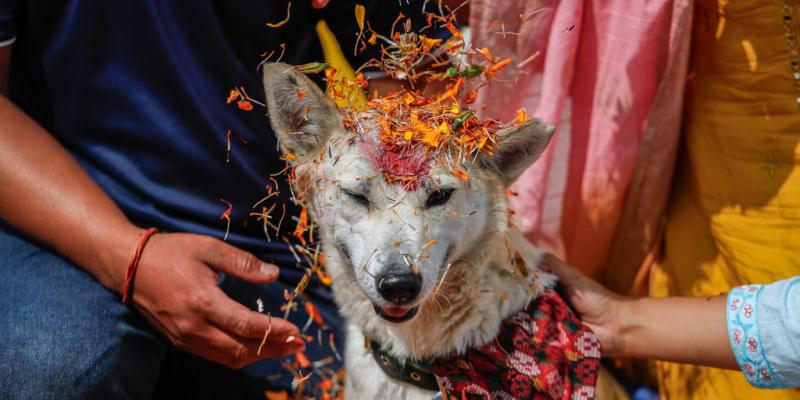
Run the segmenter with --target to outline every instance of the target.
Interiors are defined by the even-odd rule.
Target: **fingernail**
[[[274,266],[270,264],[264,263],[262,263],[260,269],[261,273],[265,274],[266,275],[273,275],[277,274],[277,268]]]

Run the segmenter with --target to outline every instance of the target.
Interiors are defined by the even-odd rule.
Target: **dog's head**
[[[460,166],[470,174],[458,173],[444,157],[431,158],[422,153],[387,149],[378,139],[376,113],[367,109],[346,125],[343,116],[325,94],[303,74],[285,64],[265,64],[264,81],[270,121],[283,150],[293,167],[296,178],[293,185],[295,193],[307,205],[319,226],[326,250],[338,261],[329,266],[336,292],[362,290],[374,306],[374,310],[385,320],[398,323],[414,318],[419,306],[431,298],[446,274],[450,264],[463,258],[487,232],[502,232],[507,228],[506,189],[545,149],[553,130],[534,120],[497,132],[493,155],[482,154]]]

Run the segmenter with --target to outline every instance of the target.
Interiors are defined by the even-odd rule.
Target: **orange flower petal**
[[[469,176],[467,172],[460,169],[455,169],[455,168],[450,171],[460,179],[464,181],[467,181],[469,178]]]
[[[499,61],[486,69],[485,72],[486,76],[491,79],[493,76],[495,74],[500,70],[504,68],[512,63],[512,59],[510,58],[506,58],[506,59]]]
[[[253,107],[252,103],[246,100],[241,100],[237,102],[237,106],[242,110],[246,111],[250,111],[254,108]]]
[[[531,115],[527,114],[525,108],[524,110],[524,107],[517,110],[517,116],[514,122],[518,124],[522,124],[522,123],[526,122],[532,118]]]
[[[229,104],[236,100],[238,97],[239,99],[239,92],[234,89],[233,88],[230,92],[228,97],[226,101],[226,104]]]
[[[302,368],[308,368],[311,364],[310,362],[303,352],[300,352],[295,354],[296,357],[298,361]]]

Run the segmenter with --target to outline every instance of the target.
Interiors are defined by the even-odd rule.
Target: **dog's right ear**
[[[498,132],[496,138],[498,147],[492,156],[483,157],[478,159],[478,164],[492,171],[498,175],[506,186],[511,186],[525,170],[538,159],[549,143],[555,129],[554,125],[547,125],[535,118],[519,125],[506,128]]]
[[[334,104],[314,82],[293,67],[283,63],[266,63],[264,67],[263,79],[270,122],[284,152],[290,152],[301,162],[309,157],[318,154],[323,148],[329,137],[335,132],[344,131],[342,117]]]

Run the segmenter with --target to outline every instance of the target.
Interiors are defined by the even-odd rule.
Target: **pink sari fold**
[[[689,2],[660,0],[641,2],[618,0],[596,2],[575,0],[561,2],[526,0],[505,2],[472,0],[470,21],[475,47],[489,47],[497,57],[512,57],[519,68],[509,68],[482,92],[477,104],[485,115],[504,120],[512,119],[516,110],[523,107],[530,113],[558,127],[553,141],[537,163],[524,173],[513,189],[519,194],[512,199],[516,223],[529,239],[597,277],[605,276],[617,289],[628,290],[638,271],[658,240],[660,221],[666,202],[679,136],[681,105],[688,58],[691,10]]]

